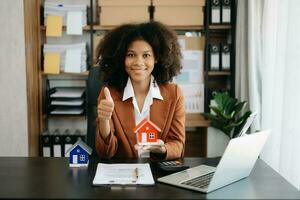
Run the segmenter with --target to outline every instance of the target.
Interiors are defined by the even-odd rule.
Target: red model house
[[[152,122],[150,120],[144,119],[134,128],[134,133],[136,133],[137,139],[137,143],[140,145],[146,145],[157,144],[158,134],[162,130],[158,127]]]

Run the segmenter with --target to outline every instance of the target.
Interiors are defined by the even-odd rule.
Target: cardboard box
[[[165,24],[172,26],[202,26],[204,23],[204,12],[205,0],[153,0],[154,12],[154,20],[159,21]]]
[[[189,37],[181,35],[179,35],[178,38],[181,45],[184,44],[184,48],[182,49],[189,50],[202,50],[204,53],[205,47],[205,37],[203,36],[199,37],[193,36],[194,37]]]
[[[100,8],[100,14],[99,12],[100,20],[100,25],[105,26],[115,26],[126,23],[136,23],[148,21],[150,20],[149,6],[151,5],[151,1],[149,0],[100,0],[102,1],[98,1],[98,5]]]

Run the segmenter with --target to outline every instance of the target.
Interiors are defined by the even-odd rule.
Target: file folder
[[[66,129],[63,136],[63,145],[64,157],[70,157],[69,151],[68,151],[76,141],[72,136],[69,129]]]
[[[220,48],[219,44],[210,44],[209,47],[209,70],[214,71],[219,71],[220,69]]]
[[[60,72],[60,54],[58,53],[45,53],[44,58],[44,73],[49,74],[59,74]]]
[[[49,133],[50,132],[46,131],[45,132],[44,131],[40,137],[41,139],[41,155],[44,157],[51,157],[53,153],[52,152],[51,138]]]
[[[222,12],[221,17],[222,15],[221,19],[222,17],[222,24],[230,24],[231,22],[231,0],[222,0]]]
[[[221,44],[221,53],[222,51],[221,58],[221,70],[230,70],[231,62],[230,64],[231,52],[230,44]]]
[[[53,152],[53,157],[62,157],[62,135],[61,135],[59,130],[57,129],[52,133],[51,137],[52,136]]]
[[[62,16],[58,16],[51,15],[47,16],[46,35],[48,38],[48,36],[55,37],[61,37],[62,35],[62,30],[63,18]]]
[[[220,24],[221,22],[221,4],[220,0],[211,0],[210,3],[210,23],[213,24]]]
[[[76,139],[76,141],[74,142],[76,142],[80,139],[85,142],[86,142],[86,134],[83,133],[85,132],[80,131],[82,130],[76,129],[74,135]]]

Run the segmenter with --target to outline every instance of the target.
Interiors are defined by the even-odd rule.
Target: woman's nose
[[[141,65],[145,64],[144,63],[143,57],[141,56],[137,56],[135,60],[135,64],[140,66]]]

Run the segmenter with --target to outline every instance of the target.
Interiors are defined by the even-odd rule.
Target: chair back
[[[93,150],[92,156],[96,154],[95,149],[95,140],[96,128],[97,108],[97,99],[102,87],[102,82],[100,79],[100,67],[91,67],[90,69],[88,78],[87,83],[87,90],[86,88],[87,96],[87,143]]]

